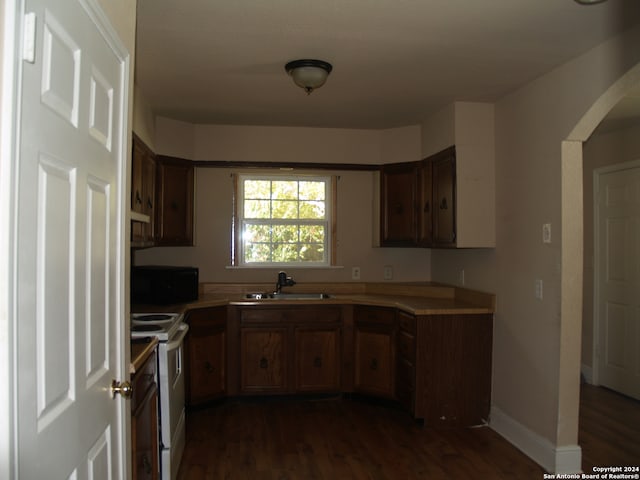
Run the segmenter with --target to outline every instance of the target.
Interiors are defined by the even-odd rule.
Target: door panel
[[[597,339],[596,360],[598,364],[597,381],[601,384],[625,394],[640,399],[640,299],[637,294],[640,288],[640,174],[640,168],[624,168],[600,174],[598,178],[598,190],[596,216],[597,307],[596,311]]]
[[[27,0],[25,9],[36,14],[36,54],[34,63],[23,62],[17,209],[17,379],[17,453],[20,478],[52,478],[101,479],[124,478],[126,406],[122,398],[111,399],[110,387],[112,379],[125,380],[124,356],[125,332],[122,286],[124,259],[124,192],[126,165],[126,123],[128,60],[118,41],[105,33],[111,30],[100,19],[104,18],[91,0]]]

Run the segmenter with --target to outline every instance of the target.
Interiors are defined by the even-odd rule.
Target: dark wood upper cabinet
[[[432,229],[433,235],[431,241],[431,245],[441,247],[452,247],[456,246],[456,163],[455,150],[451,148],[437,154],[424,161],[431,163],[432,179],[432,202],[433,206],[432,223]]]
[[[381,171],[381,246],[395,247],[402,246],[415,246],[417,242],[418,227],[416,214],[418,195],[418,174],[421,162],[404,163],[383,165]]]
[[[131,211],[144,215],[149,218],[149,222],[134,221],[132,224],[131,239],[133,246],[151,246],[154,244],[155,210],[155,204],[156,164],[155,155],[147,145],[134,134],[133,139],[131,189]]]
[[[194,185],[194,168],[191,161],[169,157],[157,156],[157,201],[158,205],[156,211],[156,245],[163,246],[193,246],[193,219]]]
[[[456,162],[455,147],[451,147],[421,161],[382,165],[381,173],[381,245],[387,247],[456,247]]]

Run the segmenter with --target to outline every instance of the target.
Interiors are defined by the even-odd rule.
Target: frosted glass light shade
[[[319,60],[304,59],[306,60],[298,60],[290,62],[285,65],[285,69],[292,78],[295,84],[301,87],[309,94],[314,90],[322,86],[326,81],[328,76],[332,69],[332,64]]]

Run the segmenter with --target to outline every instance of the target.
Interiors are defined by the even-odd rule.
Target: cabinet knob
[[[260,368],[265,369],[269,368],[268,367],[268,361],[264,356],[260,361]]]
[[[149,209],[152,209],[153,208],[153,204],[150,198],[148,196],[147,201],[147,205]]]
[[[137,190],[136,189],[135,196],[135,202],[138,204],[142,204],[142,198],[139,191]]]
[[[397,214],[402,214],[403,212],[403,205],[400,203],[396,203],[394,206],[394,212]]]
[[[425,205],[423,210],[424,212],[425,213],[429,213],[430,209],[430,204],[428,200],[426,203],[425,201]]]
[[[440,209],[443,210],[447,210],[448,208],[447,201],[446,197],[443,197],[440,203]]]
[[[314,367],[318,367],[318,368],[322,366],[322,361],[321,357],[315,357],[313,363]]]
[[[151,463],[148,458],[146,454],[145,453],[142,457],[142,462],[145,473],[149,475],[152,473],[152,467]]]
[[[209,361],[206,361],[204,366],[205,370],[209,373],[213,373],[214,372],[214,368],[213,367]]]
[[[377,370],[378,368],[378,360],[375,358],[374,357],[371,361],[370,368],[372,370]]]

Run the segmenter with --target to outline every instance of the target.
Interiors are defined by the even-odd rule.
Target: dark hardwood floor
[[[583,461],[582,465],[584,473],[592,473],[593,466],[640,466],[640,402],[607,389],[584,384],[581,390],[581,399],[579,443],[582,448]]]
[[[204,409],[189,412],[187,418],[187,444],[178,476],[178,480],[249,479],[261,480],[310,479],[332,480],[351,479],[500,479],[539,480],[543,478],[543,469],[488,427],[438,430],[417,425],[405,412],[386,406],[354,399],[334,397],[320,399],[298,398],[250,399],[232,400]],[[640,457],[640,403],[603,389],[586,386],[582,390],[580,440],[583,451],[583,468],[586,473],[594,466],[638,464]]]

